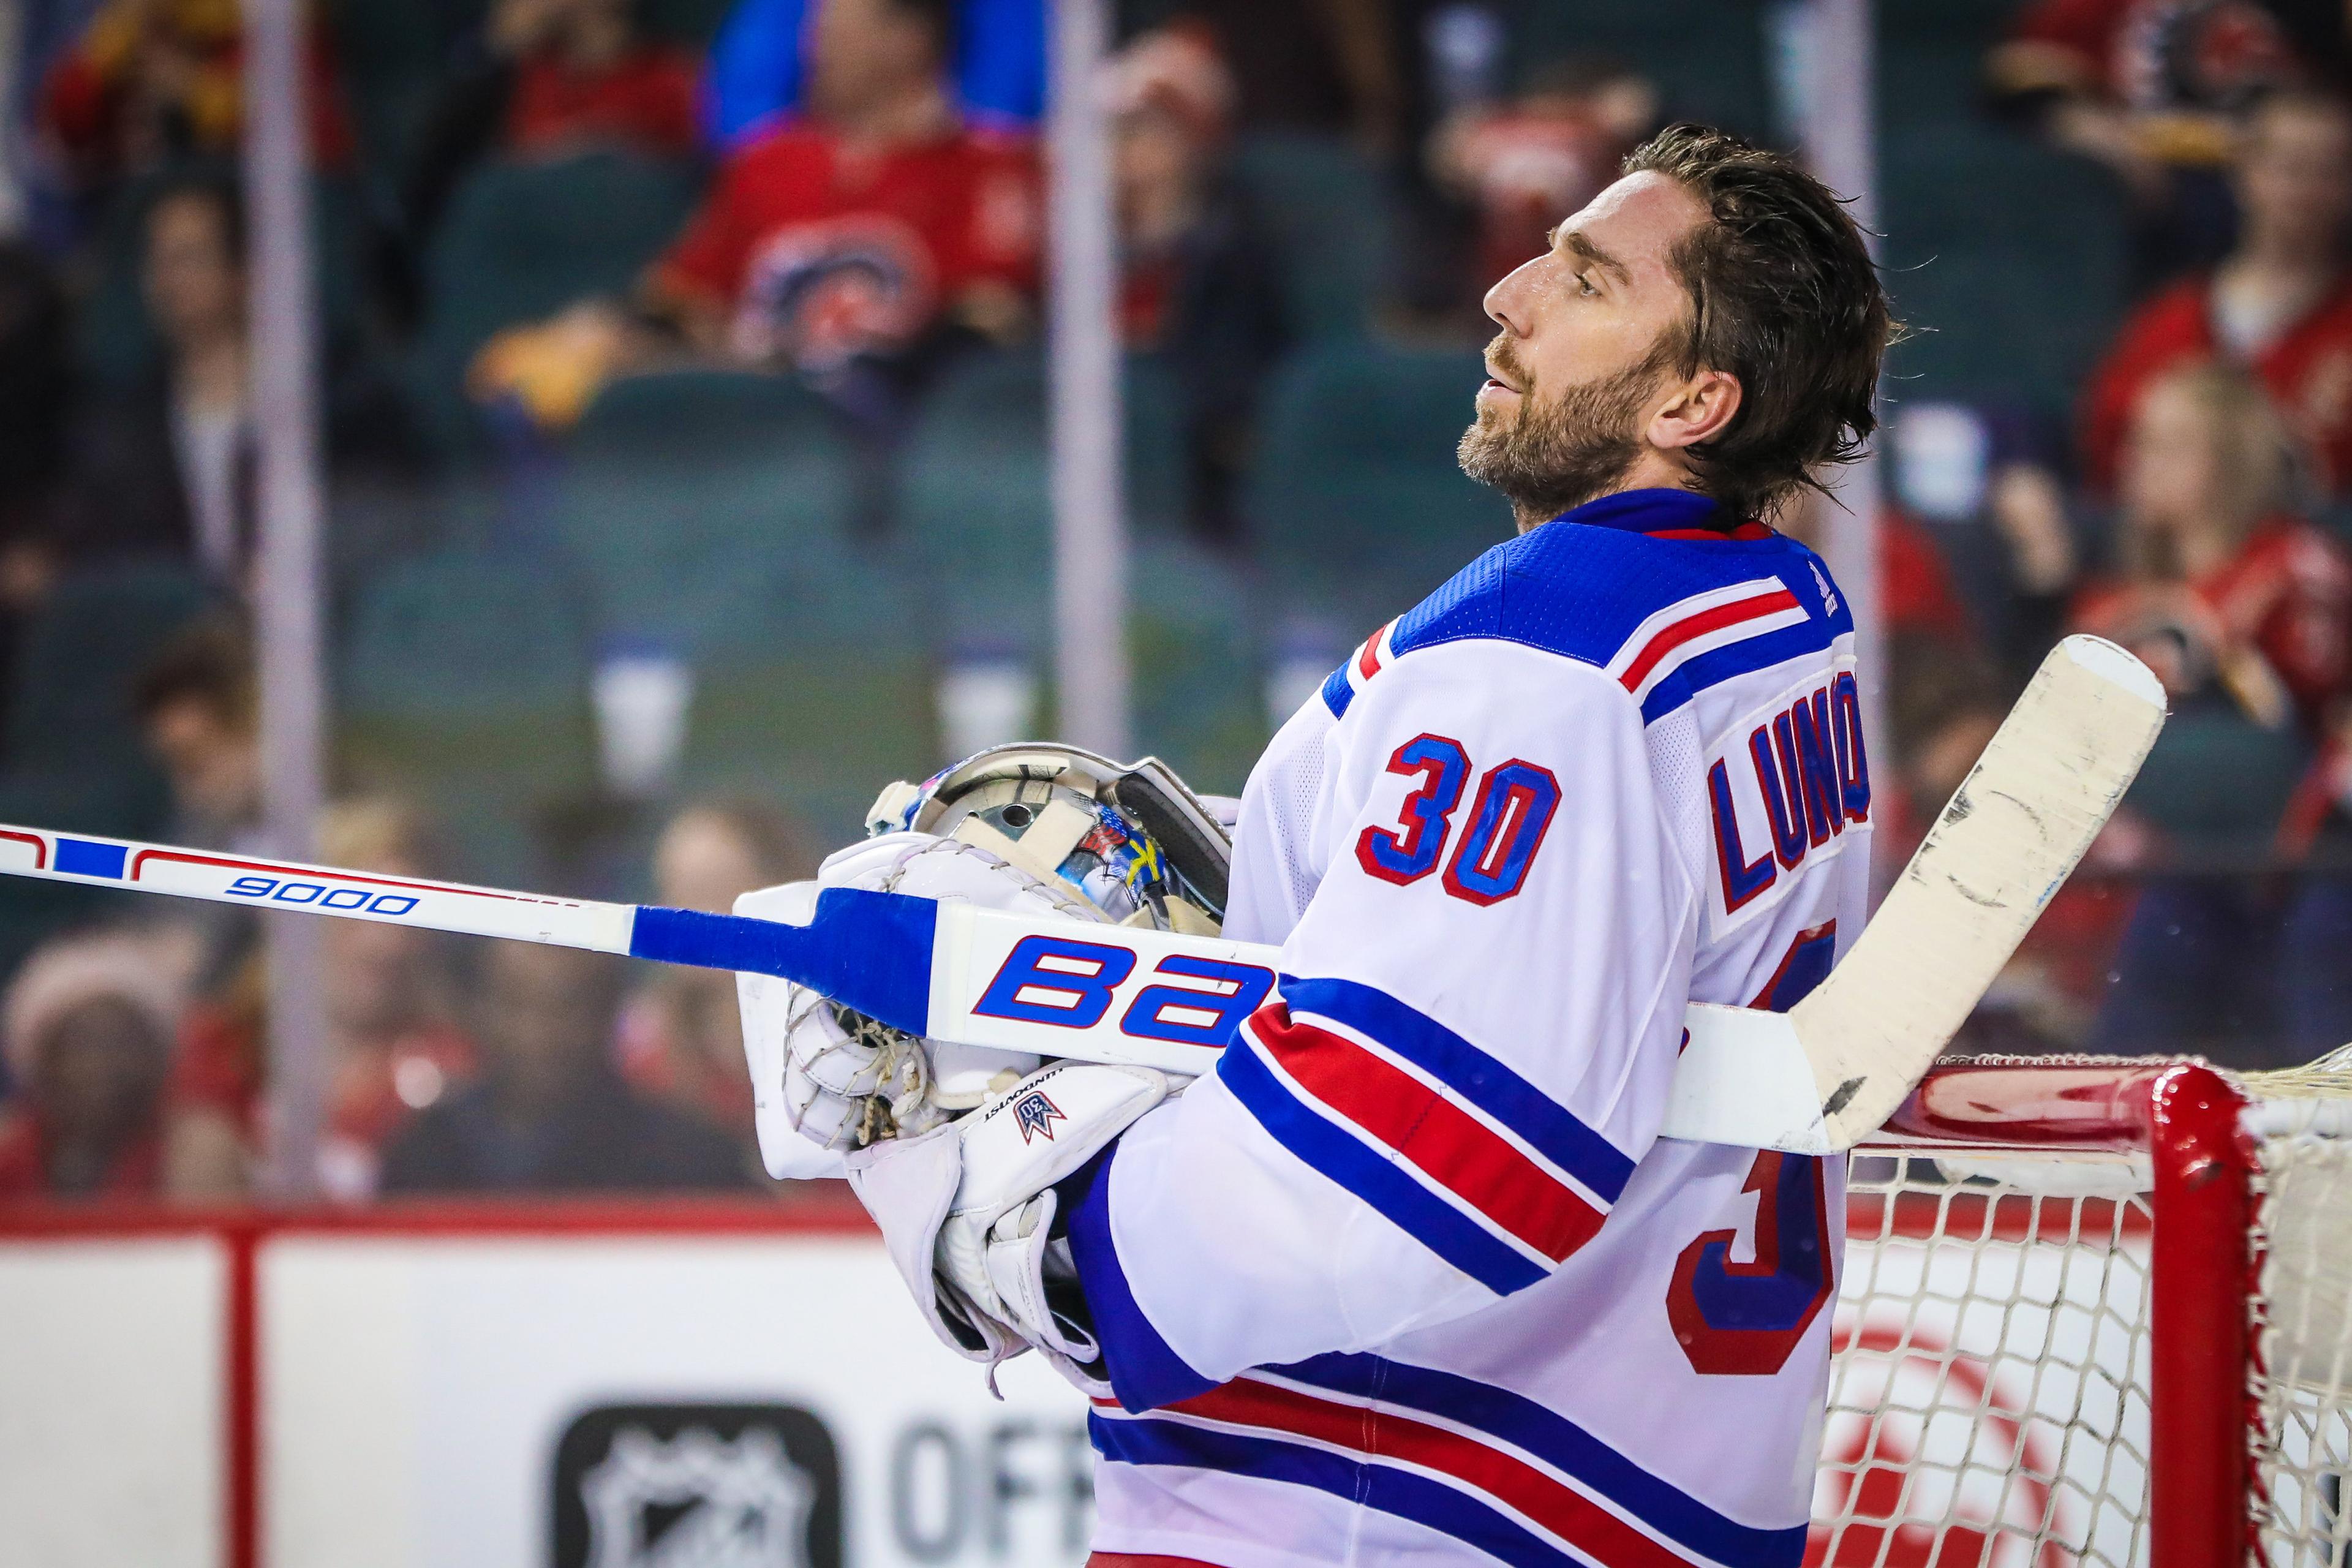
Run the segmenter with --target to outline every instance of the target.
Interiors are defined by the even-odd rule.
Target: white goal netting
[[[2244,1486],[2191,1510],[2189,1528],[2234,1508],[2251,1561],[2287,1568],[2352,1568],[2352,1131],[2345,1100],[2294,1093],[2253,1100],[2237,1157],[2215,1163],[2212,1179],[2242,1184],[2245,1235],[2213,1247],[2210,1277],[2244,1306],[2245,1342],[2236,1352],[2172,1327],[2170,1343],[2156,1336],[2154,1234],[2166,1220],[2150,1164],[2179,1152],[2063,1153],[2001,1148],[1994,1136],[1963,1155],[1892,1150],[1856,1157],[1833,1365],[1808,1563],[1824,1568],[2126,1568],[2150,1563],[2160,1527],[2176,1545],[2185,1518],[2178,1488],[2152,1499],[2152,1445],[2158,1424],[2189,1407],[2183,1388],[2238,1425],[2227,1436],[2247,1452]]]
[[[1833,1332],[1837,1341],[1809,1563],[1847,1568],[2053,1568],[2076,1563],[2122,1568],[2142,1561],[2149,1425],[2148,1238],[2152,1215],[2144,1194],[2085,1196],[2049,1192],[2037,1167],[1948,1171],[1922,1155],[1857,1159],[1851,1184],[1849,1243]]]

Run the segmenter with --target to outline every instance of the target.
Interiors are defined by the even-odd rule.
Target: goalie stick
[[[884,892],[825,889],[807,926],[656,907],[568,900],[12,826],[0,826],[0,873],[546,943],[793,979],[897,1029],[981,1047],[1201,1074],[1276,982],[1275,947],[1013,914]],[[2109,642],[2075,635],[2053,648],[1848,954],[1816,989],[1784,1015],[1694,1002],[1662,1135],[1812,1154],[1841,1152],[1879,1128],[1931,1066],[2107,819],[2153,743],[2165,715],[2162,687],[2140,661]]]

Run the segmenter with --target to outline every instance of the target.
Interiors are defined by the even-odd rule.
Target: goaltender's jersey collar
[[[1560,523],[1586,524],[1644,534],[1655,538],[1705,542],[1750,542],[1774,538],[1774,531],[1759,521],[1733,520],[1713,499],[1680,489],[1651,488],[1622,491],[1588,501],[1559,515],[1549,526]]]

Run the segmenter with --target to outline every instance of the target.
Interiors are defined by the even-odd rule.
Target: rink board
[[[152,1563],[167,1568],[649,1568],[665,1558],[760,1568],[1082,1563],[1091,1504],[1082,1400],[1032,1359],[1005,1368],[999,1404],[977,1370],[933,1342],[862,1217],[702,1205],[400,1212],[282,1221],[150,1215],[0,1222],[0,1504],[45,1566]],[[1900,1238],[1849,1249],[1840,1299],[1840,1337],[1864,1345],[1839,1363],[1832,1402],[1933,1408],[1873,1421],[1833,1410],[1824,1449],[1853,1469],[1924,1455],[1964,1518],[2016,1527],[2053,1509],[2063,1533],[2111,1562],[2132,1556],[2124,1511],[2088,1501],[2138,1483],[2115,1455],[2146,1452],[2145,1404],[2121,1402],[2122,1446],[2065,1440],[2066,1424],[2106,1405],[2145,1342],[2135,1331],[2145,1260],[2121,1251],[2021,1241],[1958,1247]],[[1881,1353],[1905,1321],[1914,1349],[1958,1343],[1964,1356],[1941,1373],[1914,1352]],[[1994,1546],[1988,1567],[2072,1560]],[[1845,1484],[1826,1471],[1816,1502],[1832,1510]],[[2021,1457],[2057,1486],[2013,1479]],[[2008,1306],[1958,1304],[1969,1289]]]

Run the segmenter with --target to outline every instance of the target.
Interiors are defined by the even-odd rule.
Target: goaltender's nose
[[[1539,255],[1524,263],[1490,288],[1483,300],[1484,313],[1515,337],[1526,337],[1532,323],[1532,306],[1547,256]]]

